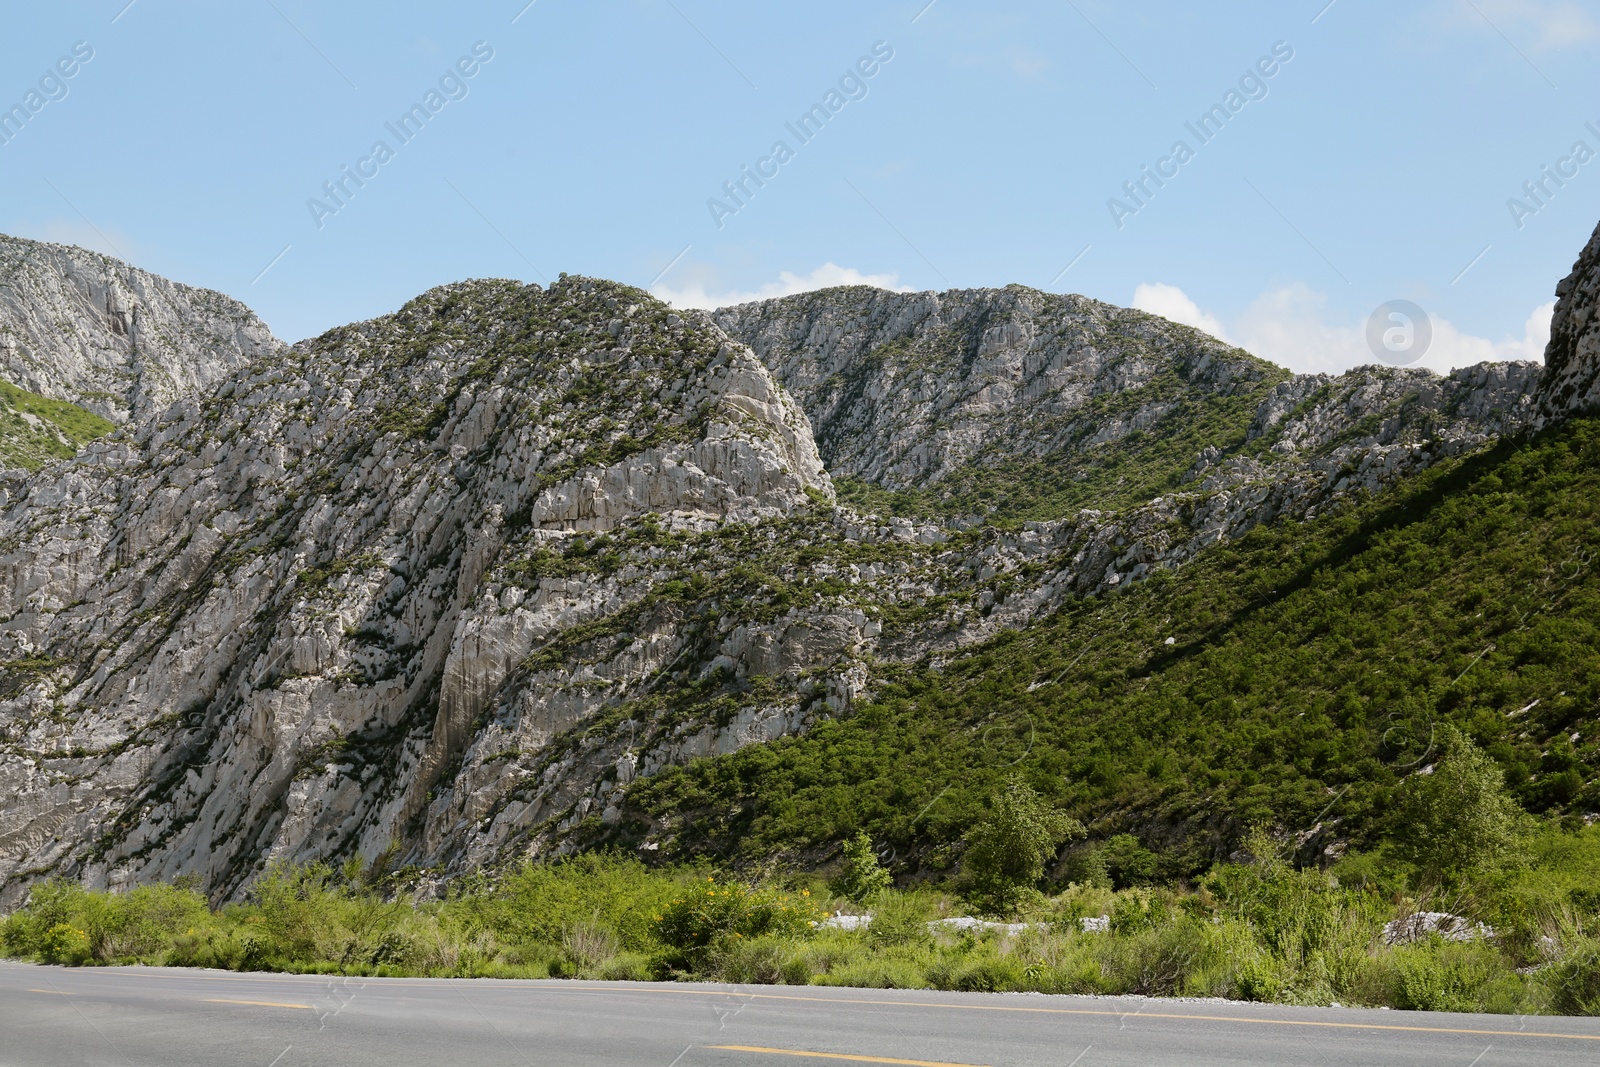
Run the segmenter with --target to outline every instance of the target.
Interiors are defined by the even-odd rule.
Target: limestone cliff
[[[219,293],[178,284],[85,249],[0,235],[0,377],[30,392],[74,403],[116,423],[153,413],[184,394],[213,389],[249,362],[279,353],[284,347],[246,306]]]
[[[747,352],[625,287],[570,279],[546,292],[510,283],[475,283],[433,290],[391,317],[336,330],[241,372],[209,396],[194,396],[61,464],[7,484],[0,524],[0,727],[2,731],[0,861],[7,873],[60,869],[110,883],[194,873],[224,891],[273,855],[300,860],[385,849],[392,840],[450,843],[449,804],[434,798],[489,717],[546,740],[604,701],[607,680],[586,684],[575,633],[644,594],[640,587],[592,581],[552,560],[644,516],[680,536],[783,517],[828,500],[829,488],[802,414]],[[641,626],[626,664],[632,685],[669,660],[676,643],[670,610],[653,626]]]

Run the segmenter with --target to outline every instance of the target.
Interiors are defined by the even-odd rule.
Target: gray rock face
[[[905,296],[851,288],[706,314],[677,313],[628,286],[566,277],[548,290],[493,280],[440,287],[393,314],[283,349],[266,340],[251,362],[174,374],[170,405],[136,389],[124,430],[34,474],[0,473],[0,865],[0,905],[16,901],[33,880],[57,873],[105,886],[196,873],[220,897],[238,893],[263,863],[392,855],[445,876],[528,855],[555,854],[628,817],[628,786],[673,764],[799,733],[872,693],[878,664],[947,659],[982,640],[1194,556],[1265,521],[1315,515],[1535,422],[1539,367],[1490,364],[1446,376],[1384,368],[1297,378],[1187,329],[1092,302],[1020,289]],[[1100,476],[1131,450],[1197,437],[1217,442],[1182,455],[1155,491],[1111,502],[1001,527],[967,515],[874,514],[838,504],[828,470],[895,491],[951,482],[1015,454]],[[666,823],[646,829],[646,855],[693,851],[693,833]],[[52,370],[60,392],[115,367],[85,361]],[[74,283],[35,281],[38,293],[66,293]]]
[[[8,799],[0,820],[0,872],[66,870],[101,885],[195,873],[225,892],[271,857],[307,860],[357,851],[373,855],[400,839],[433,860],[456,851],[463,790],[487,761],[462,766],[463,752],[486,730],[499,748],[538,747],[673,657],[673,606],[643,612],[630,644],[601,673],[584,665],[580,634],[646,590],[563,561],[560,551],[649,515],[680,536],[781,519],[831,495],[804,416],[747,351],[625,288],[572,279],[546,292],[509,283],[476,283],[433,290],[394,316],[338,330],[230,379],[211,399],[184,399],[129,433],[7,486],[0,533],[0,785]],[[811,662],[811,648],[766,651]]]
[[[1600,412],[1600,313],[1600,227],[1597,228],[1570,274],[1557,288],[1557,304],[1552,323],[1551,338],[1545,357],[1546,377],[1540,392],[1539,405],[1541,414],[1547,419]]]
[[[749,345],[808,411],[829,470],[893,489],[934,485],[965,465],[1050,456],[1060,458],[1115,443],[1133,433],[1161,434],[1171,421],[1182,421],[1185,400],[1237,394],[1285,376],[1282,371],[1186,326],[1078,296],[1058,296],[1019,286],[1000,289],[900,294],[863,287],[845,287],[721,309],[713,317],[731,336]]]
[[[111,258],[79,248],[0,236],[0,376],[23,388],[54,399],[67,400],[117,423],[154,413],[181,396],[214,388],[251,361],[281,353],[285,347],[246,306],[221,294],[174,283]]]

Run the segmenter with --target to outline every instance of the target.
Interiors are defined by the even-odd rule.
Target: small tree
[[[989,816],[965,833],[964,867],[971,881],[973,901],[985,910],[1000,915],[1012,915],[1037,894],[1036,883],[1043,877],[1045,865],[1063,841],[1085,835],[1084,827],[1077,820],[1051,808],[1021,776],[1013,774],[991,800]]]
[[[843,847],[843,868],[838,877],[833,880],[831,887],[837,894],[859,904],[863,904],[892,885],[892,875],[880,863],[867,834],[859,830],[853,837],[845,841]]]
[[[1398,835],[1403,855],[1420,866],[1447,876],[1469,874],[1491,867],[1515,847],[1526,815],[1504,789],[1503,773],[1497,763],[1454,726],[1444,726],[1438,732],[1444,751],[1431,774],[1415,776],[1404,786],[1399,810],[1403,822]]]

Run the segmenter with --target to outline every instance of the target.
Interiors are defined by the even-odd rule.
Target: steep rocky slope
[[[1570,274],[1559,286],[1557,306],[1552,322],[1551,339],[1546,354],[1546,379],[1540,391],[1540,411],[1545,420],[1578,414],[1591,414],[1600,410],[1600,323],[1596,322],[1600,300],[1600,227],[1597,227]]]
[[[1003,289],[900,294],[854,286],[722,309],[714,318],[730,335],[749,345],[810,413],[824,459],[835,476],[922,495],[925,511],[952,513],[968,508],[991,514],[1031,510],[1035,518],[1073,506],[1127,500],[1154,476],[1178,473],[1203,446],[1241,439],[1262,394],[1288,374],[1194,330],[1134,310],[1013,286]],[[1041,481],[1055,490],[1041,498]]]
[[[284,347],[246,306],[218,293],[178,284],[103,255],[79,248],[0,235],[0,379],[52,399],[69,401],[116,423],[151,414],[192,391],[212,389],[250,361],[277,353]]]
[[[449,875],[516,856],[563,850],[624,819],[630,786],[663,769],[797,733],[844,714],[904,665],[955,661],[967,647],[1196,556],[1278,517],[1309,518],[1532,424],[1539,367],[1510,363],[1439,375],[1383,368],[1297,378],[1189,330],[1135,312],[1019,288],[910,296],[844,289],[718,312],[678,314],[630,287],[566,277],[548,290],[495,281],[443,286],[389,316],[282,349],[245,313],[201,311],[188,356],[204,366],[130,393],[128,426],[67,462],[0,476],[0,904],[56,872],[103,885],[195,873],[219,896],[236,893],[265,861],[383,855]],[[33,262],[36,300],[75,290],[82,263],[68,254]],[[121,374],[129,365],[61,359],[46,390],[85,398],[73,375]],[[657,854],[683,827],[634,822],[638,845]],[[848,487],[841,507],[825,465]],[[193,293],[155,279],[144,290]]]
[[[585,681],[579,659],[548,648],[643,592],[561,573],[561,551],[651,513],[661,529],[691,536],[729,522],[780,518],[828,500],[829,487],[802,415],[747,353],[625,288],[572,280],[545,292],[508,283],[476,283],[431,291],[395,316],[335,331],[231,380],[212,397],[181,402],[127,435],[90,446],[76,462],[8,483],[0,536],[4,744],[0,776],[7,798],[0,847],[8,873],[61,866],[102,881],[196,873],[225,888],[273,855],[302,859],[386,848],[392,838],[440,844],[456,820],[432,793],[488,716],[539,739],[571,725],[621,679]],[[625,659],[630,681],[642,681],[670,659],[676,644],[670,604],[640,622]]]

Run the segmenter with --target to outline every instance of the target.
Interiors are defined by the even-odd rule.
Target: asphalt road
[[[0,962],[0,1064],[39,1067],[69,1065],[175,1065],[293,1067],[310,1064],[403,1067],[438,1064],[641,1067],[824,1066],[852,1063],[1080,1067],[1115,1064],[1454,1065],[1600,1064],[1600,1019],[1487,1016],[1128,999],[782,987],[490,980],[364,979],[139,968],[65,969]]]

